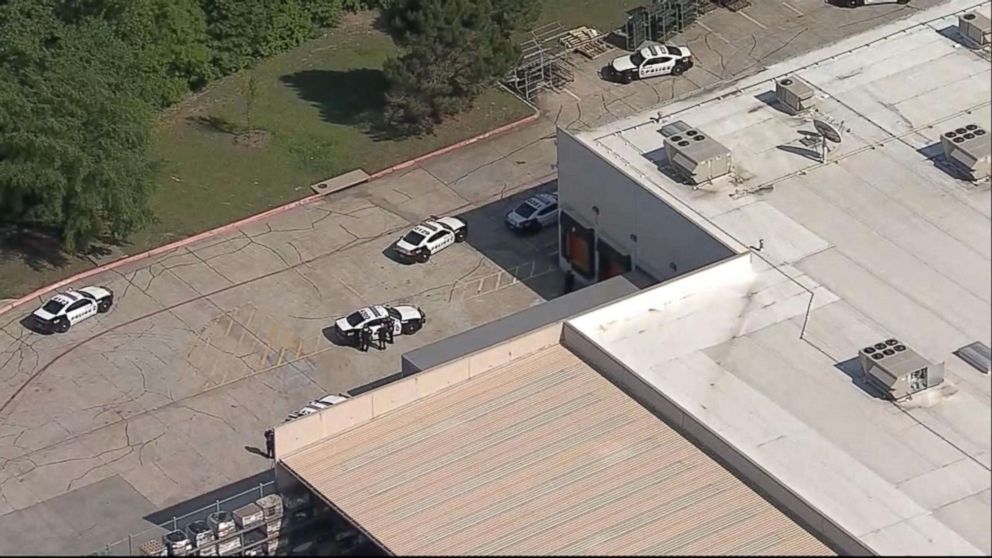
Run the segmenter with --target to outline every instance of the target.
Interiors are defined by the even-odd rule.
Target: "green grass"
[[[257,83],[251,125],[268,133],[265,147],[247,147],[236,144],[233,135],[201,121],[209,119],[234,128],[246,127],[245,76],[232,76],[212,86],[206,93],[184,105],[156,130],[152,156],[161,161],[162,171],[153,209],[160,222],[135,235],[131,252],[194,234],[310,194],[309,184],[358,168],[371,173],[486,131],[531,113],[528,107],[506,93],[494,89],[478,99],[473,110],[441,125],[431,137],[376,141],[366,122],[381,111],[385,83],[380,69],[384,61],[397,51],[389,36],[372,29],[368,16],[351,18],[340,27],[291,52],[265,60],[250,71]]]
[[[366,119],[381,108],[383,81],[380,67],[397,49],[389,37],[374,28],[371,13],[347,18],[343,24],[293,51],[265,60],[250,71],[257,85],[252,117],[253,125],[267,134],[264,146],[236,145],[234,134],[245,127],[245,73],[231,76],[211,85],[206,91],[170,110],[155,130],[151,153],[160,166],[159,186],[151,204],[158,221],[133,236],[123,250],[130,255],[207,230],[310,194],[309,184],[360,167],[370,173],[483,132],[528,114],[531,109],[497,89],[486,93],[477,101],[475,109],[442,125],[433,136],[401,141],[377,141],[367,132]],[[51,240],[23,234],[16,239],[0,238],[0,298],[16,296],[93,266],[89,260],[53,251]],[[567,29],[585,25],[607,33],[625,21],[625,11],[647,0],[546,0],[538,25],[558,20]]]
[[[541,16],[537,24],[545,24],[558,20],[566,30],[581,26],[594,27],[605,35],[617,28],[626,21],[625,11],[650,2],[647,0],[544,0]]]

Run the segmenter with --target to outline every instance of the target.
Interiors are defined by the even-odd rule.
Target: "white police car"
[[[306,406],[295,412],[288,415],[285,420],[287,422],[298,418],[316,413],[329,407],[347,400],[349,396],[345,394],[339,394],[337,395],[328,395],[322,398],[310,402]]]
[[[506,214],[506,224],[514,231],[536,231],[553,224],[557,223],[558,215],[558,193],[542,193],[531,197]]]
[[[652,45],[643,48],[629,55],[616,58],[607,66],[603,70],[604,77],[625,83],[629,83],[634,80],[667,75],[680,75],[692,67],[694,63],[690,50],[686,47],[663,45]]]
[[[421,262],[427,262],[432,255],[455,243],[460,243],[467,239],[468,227],[466,223],[454,217],[431,218],[416,226],[404,236],[394,244],[395,252],[403,259]]]
[[[33,326],[38,329],[45,332],[56,332],[63,333],[69,330],[71,326],[97,314],[109,311],[113,304],[113,293],[109,288],[92,286],[75,290],[71,290],[57,294],[41,307],[33,312],[31,317]]]
[[[412,306],[401,306],[373,305],[356,311],[336,321],[334,327],[340,337],[355,344],[359,341],[359,334],[366,326],[376,332],[380,327],[392,325],[394,335],[407,334],[413,334],[420,330],[426,322],[426,315],[420,308]]]

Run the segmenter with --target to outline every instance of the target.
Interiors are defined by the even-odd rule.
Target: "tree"
[[[468,108],[479,93],[506,73],[516,59],[517,53],[508,33],[495,22],[491,0],[409,0],[394,12],[393,21],[407,50],[401,57],[386,64],[384,71],[390,86],[386,96],[387,106],[384,116],[388,127],[401,134],[428,134],[443,118]]]
[[[278,53],[301,43],[314,35],[316,28],[310,14],[301,4],[299,0],[200,0],[207,22],[214,67],[223,75],[244,68],[256,59]],[[325,13],[315,1],[310,3],[319,17],[327,17]]]
[[[0,6],[0,63],[0,154],[0,217],[4,222],[56,228],[68,249],[85,248],[92,240],[103,237],[121,239],[149,219],[148,198],[152,188],[152,171],[146,155],[152,108],[136,93],[141,87],[131,83],[137,65],[128,46],[122,43],[108,23],[91,17],[71,26],[59,20],[50,5],[34,0],[12,0]]]
[[[245,118],[247,131],[249,135],[253,132],[252,121],[252,113],[257,95],[257,80],[251,72],[245,72],[240,89],[245,103]]]

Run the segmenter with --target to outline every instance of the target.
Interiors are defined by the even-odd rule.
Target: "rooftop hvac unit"
[[[666,156],[670,165],[687,178],[690,183],[695,184],[703,183],[730,173],[732,160],[730,150],[712,138],[698,130],[689,126],[681,121],[667,125],[662,130]],[[666,136],[666,132],[672,134]],[[678,133],[671,133],[680,130]]]
[[[969,12],[959,16],[958,29],[960,35],[971,45],[978,47],[982,47],[990,43],[990,33],[992,33],[992,23],[989,18],[982,15],[976,12]]]
[[[990,175],[990,164],[992,164],[992,135],[976,124],[969,124],[944,133],[941,137],[941,143],[946,161],[954,168],[967,175],[970,180],[977,181],[983,180]]]
[[[896,339],[889,339],[863,348],[859,352],[859,358],[866,381],[879,388],[891,399],[900,400],[913,394],[938,385],[943,382],[943,365],[934,365]]]
[[[776,81],[776,96],[779,102],[786,111],[792,114],[797,114],[809,109],[815,105],[815,92],[811,86],[806,82],[799,78],[794,76],[788,76]]]

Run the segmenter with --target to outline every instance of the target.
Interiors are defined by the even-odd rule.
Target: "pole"
[[[132,541],[133,535],[129,533],[128,538],[128,543],[129,553],[128,551],[129,556],[134,556],[133,548],[132,545]]]

